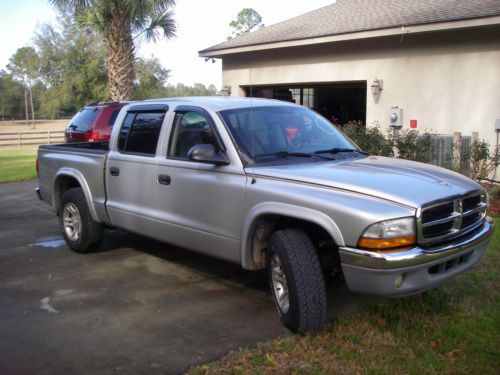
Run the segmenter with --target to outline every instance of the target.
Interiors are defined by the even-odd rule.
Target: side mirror
[[[222,153],[217,151],[215,147],[211,144],[197,144],[190,148],[187,155],[190,160],[202,163],[212,164],[219,165],[228,165],[229,161],[226,156]]]

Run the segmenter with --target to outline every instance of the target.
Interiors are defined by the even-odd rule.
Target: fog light
[[[396,288],[399,288],[402,284],[404,280],[404,279],[403,275],[398,275],[395,279],[394,284]]]

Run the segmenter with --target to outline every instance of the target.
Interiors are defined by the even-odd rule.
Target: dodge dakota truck
[[[394,158],[371,156],[361,150],[338,129],[315,112],[298,105],[274,100],[218,97],[162,99],[131,103],[121,109],[114,126],[110,141],[40,146],[36,165],[39,176],[38,196],[57,212],[61,232],[68,246],[76,252],[89,252],[99,246],[105,228],[119,228],[236,263],[248,270],[267,270],[271,293],[283,324],[293,332],[315,331],[327,322],[326,282],[331,279],[342,280],[351,291],[388,296],[404,296],[433,288],[470,269],[480,261],[493,231],[493,221],[487,216],[488,196],[481,186],[462,175],[435,166]]]

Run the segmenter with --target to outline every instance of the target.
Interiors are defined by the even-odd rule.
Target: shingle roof
[[[469,19],[500,15],[500,0],[338,0],[336,3],[258,30],[213,46],[200,52],[204,52],[276,42],[303,39],[395,27]]]

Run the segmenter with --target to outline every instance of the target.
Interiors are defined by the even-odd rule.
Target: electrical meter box
[[[496,131],[500,131],[500,119],[496,119],[495,123],[495,127]]]
[[[389,116],[389,122],[390,126],[395,127],[402,127],[403,123],[403,108],[396,107],[392,107],[390,111]]]

